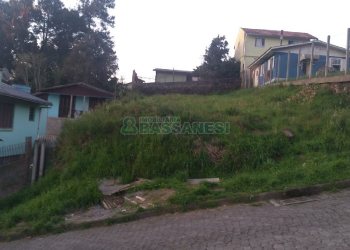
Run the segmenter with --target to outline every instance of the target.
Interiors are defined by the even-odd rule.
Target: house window
[[[288,40],[288,43],[289,45],[297,43],[293,40]]]
[[[339,58],[331,58],[331,68],[332,68],[337,71],[340,71],[341,67],[341,59]]]
[[[29,121],[34,121],[35,119],[35,108],[34,107],[30,107],[29,110]]]
[[[6,103],[0,103],[0,129],[12,129],[13,127],[14,109],[14,104]]]
[[[256,37],[255,40],[255,47],[264,47],[265,45],[265,39],[260,37]]]
[[[89,100],[89,110],[91,110],[98,106],[99,105],[100,105],[106,100],[99,98],[94,98],[90,97]]]

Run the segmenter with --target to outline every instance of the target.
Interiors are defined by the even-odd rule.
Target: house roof
[[[303,43],[298,43],[289,45],[285,45],[272,47],[270,48],[266,51],[252,63],[247,67],[250,68],[251,68],[257,65],[259,65],[264,61],[271,57],[273,54],[274,53],[280,50],[291,48],[295,48],[307,46],[311,46],[313,42],[316,45],[327,47],[327,43],[319,40],[316,41],[312,41]],[[330,48],[346,53],[346,49],[335,45],[330,44]]]
[[[10,85],[2,83],[0,83],[0,96],[8,97],[11,98],[23,101],[37,104],[47,106],[51,106],[51,103],[30,94],[16,89]]]
[[[191,74],[194,72],[192,71],[180,70],[170,69],[166,69],[156,68],[152,71],[167,73],[183,74]]]
[[[78,82],[80,83],[75,83],[63,85],[56,86],[39,90],[41,91],[34,94],[37,96],[41,96],[48,93],[59,94],[67,95],[82,96],[110,99],[113,98],[113,93],[104,90],[82,82]]]
[[[242,28],[246,33],[247,34],[253,36],[272,37],[280,38],[281,32],[281,30],[274,30],[258,29]],[[283,31],[283,37],[289,39],[300,39],[305,40],[318,39],[308,33],[300,32]]]

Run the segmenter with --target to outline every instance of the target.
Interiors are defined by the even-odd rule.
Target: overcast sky
[[[262,0],[239,1],[226,0],[116,0],[116,8],[112,12],[116,17],[116,26],[112,32],[116,46],[116,50],[119,61],[118,78],[123,77],[125,82],[131,81],[133,68],[139,76],[148,82],[154,81],[154,68],[164,68],[186,70],[191,70],[201,64],[205,50],[216,35],[225,35],[229,43],[230,55],[234,55],[234,45],[237,33],[240,27],[307,32],[326,42],[327,35],[331,35],[331,43],[343,47],[346,43],[346,31],[350,24],[348,17],[348,7],[344,1],[335,0],[331,2],[322,0],[318,1],[296,0],[292,1]],[[70,6],[74,6],[73,0],[63,0]]]

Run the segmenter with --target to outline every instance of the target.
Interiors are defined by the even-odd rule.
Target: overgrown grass
[[[142,189],[173,188],[178,192],[170,201],[184,206],[198,201],[230,196],[239,193],[254,193],[346,179],[350,177],[350,96],[343,94],[334,95],[328,88],[314,87],[286,87],[276,86],[257,89],[248,89],[220,95],[199,96],[195,95],[171,95],[146,97],[133,95],[104,106],[95,111],[65,125],[60,141],[55,165],[45,178],[32,187],[10,197],[0,201],[0,231],[8,230],[22,223],[38,232],[47,230],[63,222],[63,215],[76,209],[86,207],[99,201],[98,182],[101,178],[120,178],[126,183],[138,178],[149,178],[155,180],[141,187]],[[125,136],[120,133],[124,117],[161,116],[179,116],[182,122],[229,122],[231,126],[229,134],[219,135],[134,135]],[[201,177],[221,177],[224,181],[217,186],[203,184],[196,188],[190,188],[183,182],[188,178],[199,178]],[[287,138],[283,132],[286,128],[294,134],[293,138]]]

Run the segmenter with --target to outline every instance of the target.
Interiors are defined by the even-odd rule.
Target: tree
[[[33,17],[33,0],[14,0],[6,1],[0,0],[0,67],[5,67],[10,70],[14,70],[15,58],[17,53],[25,53],[34,50],[37,46],[36,40],[34,35],[30,29],[30,27]]]
[[[115,0],[81,0],[78,9],[67,9],[61,0],[0,0],[0,67],[5,67],[15,72],[15,79],[30,85],[37,90],[43,87],[82,81],[101,87],[107,87],[113,84],[113,79],[118,68],[117,59],[112,38],[108,29],[114,27],[114,17],[109,14],[109,10],[115,6]]]
[[[210,45],[206,50],[204,57],[204,62],[194,70],[194,73],[199,76],[203,80],[219,82],[231,82],[239,78],[240,65],[235,59],[230,57],[229,54],[228,42],[226,41],[225,36],[216,36],[212,41]]]
[[[65,78],[75,82],[79,81],[83,81],[89,84],[106,87],[117,69],[116,58],[113,48],[113,43],[108,34],[101,32],[87,33],[81,38],[76,40],[74,44],[71,52],[64,62],[63,73]]]
[[[27,53],[25,54],[18,54],[17,57],[16,66],[15,70],[17,79],[23,80],[28,86],[30,82],[34,90],[40,90],[44,85],[46,79],[45,72],[47,63],[44,54],[40,53]]]
[[[110,10],[108,9],[113,9],[115,6],[115,0],[80,0],[80,4],[78,9],[86,24],[89,29],[97,28],[98,27],[105,31],[106,31],[108,27],[114,27],[115,19],[114,17],[109,15],[108,11]]]

